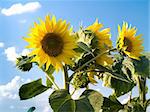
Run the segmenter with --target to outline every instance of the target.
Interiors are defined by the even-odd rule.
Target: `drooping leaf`
[[[135,72],[139,75],[143,76],[144,77],[149,77],[150,79],[150,58],[149,60],[147,56],[142,56],[141,55],[140,60],[133,60],[133,63],[135,67]]]
[[[132,90],[132,88],[136,85],[132,82],[128,83],[129,82],[124,82],[120,80],[113,78],[111,78],[111,88],[115,89],[114,90],[114,95],[118,97],[127,93]]]
[[[124,106],[116,99],[115,100],[113,99],[112,101],[112,98],[108,98],[104,97],[104,100],[102,108],[103,109],[102,112],[118,112],[121,108],[122,110]]]
[[[29,108],[30,109],[26,112],[32,112],[37,108],[34,107],[33,107]]]
[[[22,85],[19,90],[19,95],[21,100],[24,100],[29,99],[38,95],[42,93],[48,89],[49,89],[49,88],[43,85],[42,84],[42,79],[38,79],[38,80],[33,81],[29,83]]]
[[[99,111],[101,108],[103,102],[103,98],[101,94],[93,90],[87,90],[83,92],[83,93],[78,100],[75,100],[71,99],[71,96],[72,95],[68,94],[67,90],[58,90],[56,91],[55,91],[51,94],[49,98],[49,102],[54,112],[99,112]]]
[[[114,91],[114,93],[113,94],[118,97],[127,93],[132,90],[132,89],[135,85],[133,80],[132,79],[132,74],[130,70],[134,69],[131,67],[133,67],[131,63],[128,62],[122,58],[118,58],[118,61],[117,59],[112,67],[112,69],[109,69],[100,65],[98,66],[98,70],[99,69],[104,72],[103,75],[103,76],[102,80],[105,81],[103,84],[113,89]]]

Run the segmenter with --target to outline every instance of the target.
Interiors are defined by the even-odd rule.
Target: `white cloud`
[[[19,96],[16,94],[16,89],[18,89],[20,85],[23,81],[20,76],[15,76],[10,82],[5,85],[0,85],[0,99],[5,98],[11,99],[15,99]]]
[[[5,49],[4,53],[5,53],[8,61],[10,61],[15,62],[17,57],[20,55],[24,56],[28,54],[29,54],[29,50],[27,49],[23,49],[21,53],[17,53],[16,51],[16,47],[7,47],[9,48]]]
[[[8,16],[14,15],[21,14],[29,12],[35,12],[37,9],[41,8],[41,4],[38,2],[28,2],[30,3],[22,4],[20,3],[14,4],[9,8],[6,9],[6,8],[1,9],[1,13],[7,16]]]
[[[128,93],[124,95],[119,97],[118,99],[121,103],[122,104],[126,104],[130,99],[130,93]]]
[[[49,90],[44,93],[33,98],[28,100],[24,100],[22,101],[20,100],[18,95],[19,89],[21,85],[30,81],[32,80],[30,79],[24,79],[19,76],[15,76],[11,81],[6,84],[0,85],[0,110],[4,112],[12,112],[12,109],[16,111],[15,112],[27,111],[30,107],[35,106],[36,108],[36,112],[52,112],[52,111],[49,105],[48,100],[49,95],[52,93],[52,90]]]
[[[4,53],[5,53],[8,61],[10,61],[15,62],[17,57],[18,57],[18,54],[16,52],[16,48],[14,47],[7,47],[9,48],[5,49]]]
[[[0,42],[0,48],[3,48],[4,47],[4,43],[2,42]]]
[[[75,99],[79,99],[80,95],[82,94],[85,89],[83,88],[84,89],[79,89],[74,92],[74,93],[71,97],[73,98],[71,99],[77,100]],[[71,84],[70,89],[70,91],[73,92],[74,90],[74,88]],[[71,94],[72,94],[72,93],[71,92]]]
[[[21,53],[22,56],[28,55],[30,53],[28,49],[23,49]]]
[[[49,106],[45,106],[43,112],[50,112],[50,110]]]

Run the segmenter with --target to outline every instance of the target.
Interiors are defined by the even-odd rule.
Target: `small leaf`
[[[38,79],[38,80],[33,81],[29,83],[22,85],[19,90],[19,95],[21,100],[24,100],[29,99],[38,95],[42,93],[48,89],[49,89],[49,88],[43,85],[42,84],[42,79]]]
[[[36,108],[35,107],[31,107],[27,112],[33,112]]]

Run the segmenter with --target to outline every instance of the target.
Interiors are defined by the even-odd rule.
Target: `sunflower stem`
[[[47,73],[45,73],[45,74],[48,79],[49,81],[50,79],[50,83],[51,81],[54,86],[55,90],[59,90],[60,89],[56,83],[51,79]]]
[[[71,96],[75,93],[76,89],[75,88],[71,94]]]
[[[64,78],[65,86],[65,90],[66,88],[69,94],[69,83],[68,79],[69,79],[67,67],[66,65],[63,66],[64,72]]]
[[[144,107],[144,104],[146,100],[146,78],[145,78],[138,76],[137,79],[137,83],[139,91],[139,98],[143,107]]]

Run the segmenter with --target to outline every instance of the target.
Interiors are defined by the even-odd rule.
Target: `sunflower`
[[[57,71],[63,68],[63,64],[70,64],[72,63],[71,58],[73,58],[76,54],[74,50],[72,49],[76,48],[76,41],[74,37],[71,34],[72,31],[71,28],[69,29],[70,24],[67,24],[65,20],[59,19],[57,22],[55,16],[52,16],[52,19],[48,14],[45,18],[45,21],[39,19],[40,23],[38,24],[35,22],[33,27],[31,29],[29,34],[28,35],[29,37],[23,39],[29,43],[30,44],[26,47],[28,48],[32,48],[32,53],[31,51],[30,55],[35,55],[34,59],[31,61],[38,62],[40,67],[45,64],[46,66],[46,70],[48,70],[49,66],[52,65],[54,66]]]
[[[96,19],[95,23],[88,27],[87,26],[87,30],[91,30],[95,35],[98,40],[98,48],[100,52],[101,53],[105,52],[105,51],[110,49],[111,47],[112,49],[112,41],[110,39],[110,28],[107,28],[100,31],[100,29],[104,26],[98,22],[98,19]],[[113,62],[112,58],[107,55],[109,54],[104,54],[102,55],[96,59],[96,62],[101,65],[105,65],[103,66],[110,64],[114,63]]]
[[[143,40],[141,38],[142,35],[139,35],[135,36],[137,31],[137,30],[134,26],[133,29],[130,25],[130,27],[128,27],[128,23],[125,22],[124,24],[123,22],[122,31],[119,25],[118,26],[118,30],[119,34],[118,35],[117,48],[126,55],[131,58],[139,60],[140,55],[141,57],[141,52],[143,51],[143,47],[142,44]]]

